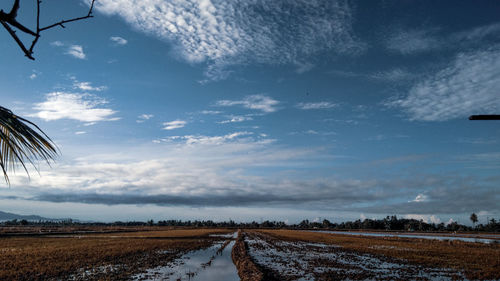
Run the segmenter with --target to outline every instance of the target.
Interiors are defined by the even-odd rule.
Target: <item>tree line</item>
[[[457,222],[453,222],[448,224],[442,223],[428,223],[421,220],[403,218],[399,218],[395,216],[388,216],[382,219],[368,219],[333,223],[326,219],[319,221],[310,221],[306,219],[297,224],[291,224],[281,221],[273,221],[267,220],[259,222],[255,221],[249,222],[236,222],[232,220],[216,222],[212,220],[164,220],[132,221],[126,222],[118,221],[110,223],[94,222],[80,222],[69,219],[57,221],[45,221],[11,220],[0,223],[1,226],[17,226],[21,225],[38,226],[66,226],[70,225],[74,226],[78,225],[83,226],[160,226],[193,227],[228,228],[273,228],[296,229],[348,230],[369,230],[392,231],[421,231],[425,232],[440,231],[469,231],[492,232],[500,232],[500,221],[496,219],[492,218],[485,224],[479,224],[472,227]]]

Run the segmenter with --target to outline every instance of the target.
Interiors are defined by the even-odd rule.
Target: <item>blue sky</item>
[[[397,215],[447,223],[450,219],[467,224],[470,212],[477,212],[482,223],[489,217],[499,217],[500,122],[468,121],[469,114],[500,114],[500,6],[494,1],[435,1],[234,1],[98,0],[93,19],[44,32],[35,50],[35,61],[27,60],[5,31],[0,45],[2,105],[37,123],[57,144],[62,154],[50,167],[42,163],[28,177],[19,170],[11,178],[11,186],[2,183],[0,201],[4,211],[96,220],[172,219],[257,220],[263,218],[296,222],[302,219],[328,218],[332,221]],[[86,13],[88,1],[48,1],[42,5],[42,22],[47,23]],[[19,16],[29,21],[33,11],[24,2]]]

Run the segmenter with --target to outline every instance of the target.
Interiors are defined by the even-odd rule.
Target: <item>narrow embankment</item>
[[[239,277],[243,281],[259,281],[264,280],[264,275],[258,267],[252,260],[248,252],[247,246],[244,240],[244,233],[239,229],[235,245],[233,246],[232,253],[232,259],[237,268]]]

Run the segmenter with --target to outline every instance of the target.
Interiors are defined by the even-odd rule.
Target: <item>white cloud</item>
[[[405,215],[405,218],[410,219],[421,220],[426,223],[431,223],[438,224],[441,222],[440,218],[439,218],[434,215],[430,215],[414,214],[409,214]]]
[[[232,119],[222,121],[217,123],[223,124],[232,123],[234,123],[248,121],[253,120],[253,118],[248,116],[234,116],[230,118]]]
[[[166,127],[162,128],[165,130],[171,130],[175,129],[182,128],[187,124],[187,122],[182,120],[173,120],[175,121],[165,122],[162,124]]]
[[[129,42],[127,40],[121,37],[117,36],[114,36],[110,37],[110,40],[114,42],[117,45],[125,45]]]
[[[79,135],[86,134],[86,131],[78,131],[74,133],[76,134],[74,135]]]
[[[246,97],[242,100],[223,100],[217,101],[216,105],[221,106],[230,106],[241,105],[246,108],[251,109],[259,110],[266,113],[269,113],[277,111],[276,107],[280,102],[272,98],[264,95],[251,95]]]
[[[200,112],[201,114],[210,115],[215,115],[220,114],[223,112],[221,111],[205,110],[204,110]]]
[[[409,28],[405,29],[401,28],[392,30],[391,35],[387,38],[385,43],[387,48],[392,51],[407,55],[419,54],[420,53],[444,49],[453,49],[457,50],[464,49],[473,50],[484,46],[487,40],[495,40],[490,42],[497,42],[500,37],[500,22],[487,25],[481,26],[449,34],[441,31],[437,28],[427,28],[415,29]]]
[[[409,202],[426,202],[428,199],[427,195],[423,194],[418,194],[415,198],[414,200],[413,200]]]
[[[297,194],[301,193],[298,187],[287,187],[287,182],[277,183],[269,182],[260,187],[263,178],[244,174],[245,169],[257,166],[272,166],[291,165],[288,160],[311,154],[310,150],[301,151],[296,149],[271,148],[271,142],[250,138],[252,132],[237,132],[220,136],[186,136],[172,137],[167,141],[146,146],[122,147],[106,147],[103,152],[98,151],[91,155],[87,154],[72,159],[68,162],[60,161],[51,168],[42,168],[42,176],[29,180],[25,174],[12,175],[12,182],[14,186],[34,187],[38,194],[52,193],[56,196],[62,193],[67,193],[78,196],[95,192],[107,197],[112,194],[118,197],[131,195],[141,197],[167,196],[187,198],[199,198],[242,196],[270,192],[278,194],[284,190],[291,190]],[[279,190],[273,191],[272,186],[280,186]],[[122,153],[127,150],[131,153]],[[250,185],[242,184],[244,181]]]
[[[396,98],[385,103],[388,106],[402,109],[408,114],[411,120],[432,121],[440,121],[466,117],[473,114],[498,114],[500,110],[500,101],[498,92],[500,88],[500,45],[488,50],[470,52],[458,54],[452,64],[413,86],[406,96]]]
[[[38,78],[38,76],[42,73],[36,70],[32,70],[32,74],[28,77],[32,80],[33,80],[37,78]]]
[[[253,133],[245,131],[241,132],[236,132],[225,135],[219,136],[215,136],[193,135],[177,136],[173,136],[163,139],[157,140],[157,144],[159,142],[184,141],[188,145],[194,144],[209,145],[221,145],[238,140],[240,137],[252,135]]]
[[[41,167],[40,177],[35,176],[30,179],[22,172],[12,176],[11,182],[16,188],[16,196],[24,194],[32,200],[55,202],[84,202],[88,204],[132,204],[181,205],[190,207],[211,206],[260,206],[272,204],[276,209],[285,206],[296,209],[311,208],[333,212],[339,210],[374,215],[399,214],[414,214],[439,215],[483,210],[498,214],[498,199],[492,187],[497,186],[498,181],[482,182],[481,177],[458,177],[453,173],[449,175],[424,175],[411,177],[351,179],[332,175],[321,177],[310,173],[316,169],[338,168],[338,157],[321,148],[306,148],[288,147],[251,132],[242,131],[219,135],[189,135],[169,137],[155,142],[141,145],[121,142],[100,146],[94,144],[76,143],[65,145],[66,155],[51,167]],[[433,200],[418,203],[406,201],[409,192],[428,194]],[[423,186],[429,190],[414,192]],[[306,161],[310,169],[303,169]]]
[[[383,141],[389,139],[405,138],[409,138],[409,136],[407,135],[399,134],[393,135],[380,134],[372,136],[371,136],[366,139],[369,141]]]
[[[48,121],[63,119],[71,119],[85,122],[114,121],[120,119],[111,116],[117,112],[108,108],[100,107],[108,103],[106,100],[90,94],[84,94],[61,92],[54,92],[48,94],[45,96],[46,100],[40,103],[36,103],[32,109],[37,110],[37,112],[30,115]]]
[[[177,52],[188,62],[210,62],[205,74],[210,79],[224,79],[231,72],[225,69],[228,65],[241,64],[252,62],[275,64],[294,64],[299,61],[303,61],[315,54],[327,51],[334,54],[349,54],[358,53],[365,47],[353,35],[351,9],[347,1],[339,0],[323,1],[319,2],[303,0],[295,1],[224,1],[214,0],[186,1],[176,0],[172,1],[156,0],[104,0],[96,2],[96,7],[100,12],[110,15],[119,15],[137,29],[173,43]],[[299,25],[291,25],[290,21],[302,23]]]
[[[143,114],[138,116],[138,120],[135,121],[138,123],[142,123],[154,117],[154,115],[152,114]]]
[[[296,104],[297,108],[304,110],[323,109],[328,109],[333,108],[338,106],[339,105],[334,103],[328,102],[317,102],[305,103],[301,102],[301,103]]]
[[[431,215],[429,218],[429,221],[432,223],[439,224],[441,222],[440,218],[436,217],[435,215]]]
[[[83,91],[102,91],[107,89],[107,87],[105,86],[93,87],[91,82],[83,82],[75,81],[73,85],[74,87],[79,89]]]
[[[441,45],[438,39],[434,34],[437,30],[423,29],[419,30],[411,29],[404,30],[400,29],[395,31],[394,31],[388,39],[386,43],[389,50],[395,51],[406,55],[419,53],[439,48]]]
[[[416,76],[415,75],[403,69],[399,68],[395,68],[393,69],[388,70],[384,71],[380,71],[369,75],[367,76],[372,79],[390,82],[395,82],[402,81],[414,78]]]
[[[300,74],[305,73],[313,69],[315,65],[311,63],[306,62],[304,63],[297,62],[295,63],[297,67],[295,71],[296,73]]]
[[[468,43],[477,42],[489,37],[490,36],[498,38],[500,33],[500,23],[493,23],[493,24],[481,26],[460,32],[458,32],[452,35],[452,40],[456,42],[466,42]]]
[[[83,50],[83,47],[79,45],[72,45],[68,47],[66,54],[68,54],[76,58],[81,59],[86,59],[86,55]]]
[[[55,41],[50,44],[57,47],[65,46],[64,45],[61,41],[60,41]]]

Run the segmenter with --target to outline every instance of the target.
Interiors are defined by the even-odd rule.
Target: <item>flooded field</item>
[[[14,236],[0,237],[0,280],[130,280],[133,276],[145,272],[149,269],[170,265],[186,253],[207,248],[226,239],[218,237],[210,237],[211,234],[226,234],[235,232],[225,229],[171,229],[165,228],[164,230],[152,229],[133,232],[129,231],[109,234],[96,234],[58,235],[52,236],[48,235]]]
[[[314,231],[314,232],[335,234],[354,235],[368,236],[383,237],[399,237],[406,238],[429,239],[434,239],[444,241],[459,241],[479,243],[500,243],[500,236],[492,235],[486,235],[474,237],[470,237],[463,235],[445,235],[441,234],[437,235],[408,234],[388,233],[364,232],[358,231],[354,232],[340,231]]]
[[[425,267],[409,264],[402,260],[358,252],[334,245],[297,241],[283,241],[261,233],[253,232],[248,234],[246,240],[249,246],[250,254],[258,265],[271,276],[278,280],[382,280],[407,280],[411,279],[428,280],[464,280],[464,276],[449,269]]]
[[[271,276],[277,276],[276,280],[404,280],[500,280],[500,245],[493,243],[475,243],[460,241],[445,241],[430,239],[421,239],[398,237],[388,237],[333,234],[307,231],[287,230],[261,230],[247,232],[249,251],[256,261],[264,271],[269,271]]]
[[[301,280],[500,280],[500,245],[496,243],[474,243],[458,240],[415,239],[402,236],[367,236],[336,232],[336,234],[312,231],[260,229],[238,231],[227,229],[155,229],[109,233],[82,233],[60,232],[54,235],[10,236],[0,236],[0,280],[193,280],[216,281]]]
[[[148,269],[146,273],[142,273],[132,277],[133,280],[173,280],[228,281],[235,281],[240,280],[236,268],[231,259],[231,251],[236,241],[228,240],[214,243],[210,247],[189,252],[174,260],[166,266]],[[230,234],[214,234],[210,237],[222,237],[231,239],[236,235]]]

